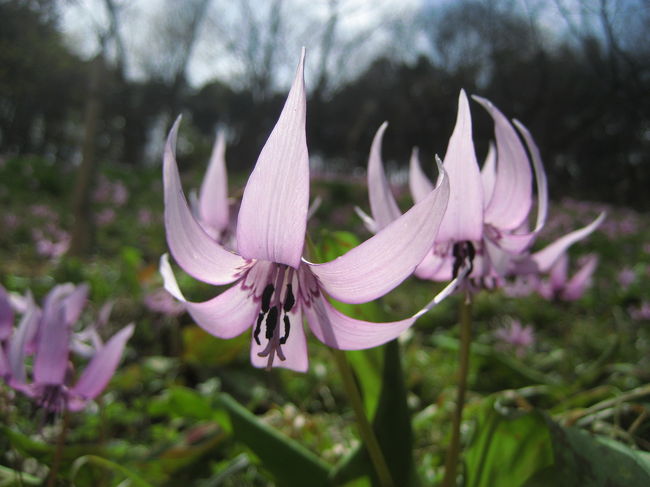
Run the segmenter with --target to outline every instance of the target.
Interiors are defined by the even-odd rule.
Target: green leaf
[[[301,445],[261,421],[228,394],[220,393],[219,402],[229,412],[235,438],[248,446],[260,459],[267,470],[275,477],[278,485],[301,487],[307,485],[316,487],[328,485],[329,466],[313,453],[306,449]]]
[[[577,485],[587,485],[591,487],[645,487],[650,485],[650,457],[648,453],[636,451],[620,443],[610,439],[593,435],[576,428],[563,428],[550,420],[546,420],[551,433],[555,458],[554,464],[540,472],[526,484],[526,487],[539,487],[550,485],[561,487],[569,487]]]
[[[496,398],[492,397],[485,401],[478,414],[475,432],[465,452],[466,487],[488,487],[505,485],[511,487],[544,487],[550,485],[557,487],[587,486],[594,487],[642,487],[650,485],[650,454],[634,450],[613,440],[596,436],[575,428],[565,428],[554,422],[544,414],[536,410],[524,413],[517,411],[505,411],[499,408]]]
[[[43,480],[33,475],[26,473],[17,471],[5,466],[0,465],[0,487],[11,486],[34,485],[42,485]]]
[[[550,435],[543,415],[536,411],[530,413],[512,412],[506,414],[496,411],[494,398],[489,398],[479,412],[475,432],[465,453],[466,473],[466,487],[520,486],[537,472],[553,463],[553,453]]]
[[[152,485],[147,482],[138,475],[119,464],[105,458],[93,455],[84,455],[84,456],[77,458],[73,463],[70,474],[71,481],[74,486],[74,481],[80,471],[84,466],[93,465],[122,475],[131,481],[131,485],[142,487],[152,487]]]
[[[172,386],[167,389],[161,397],[153,399],[149,405],[148,410],[149,414],[156,416],[165,415],[172,417],[178,417],[189,418],[197,420],[208,420],[213,419],[214,413],[209,401],[194,390],[185,387],[177,386]]]

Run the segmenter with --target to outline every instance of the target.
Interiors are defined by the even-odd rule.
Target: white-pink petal
[[[484,208],[486,207],[492,196],[496,177],[496,149],[494,143],[491,141],[489,145],[488,153],[481,169],[481,177],[483,190]]]
[[[261,305],[258,300],[252,299],[253,288],[244,288],[242,280],[216,297],[204,302],[192,302],[187,300],[180,290],[168,260],[168,256],[166,254],[161,257],[160,264],[160,272],[163,278],[165,289],[185,305],[187,310],[198,325],[209,333],[220,338],[229,339],[241,334],[254,323]]]
[[[74,394],[86,399],[92,399],[98,396],[104,389],[115,372],[122,356],[126,344],[132,335],[134,330],[134,325],[130,324],[125,327],[108,340],[106,343],[94,356],[71,391]]]
[[[262,150],[244,191],[237,226],[237,239],[238,251],[243,257],[284,264],[297,268],[300,264],[303,249],[309,201],[309,165],[305,131],[306,109],[306,99],[303,76],[304,66],[304,49],[294,81],[279,119]]]
[[[344,350],[356,350],[370,348],[380,345],[396,338],[416,321],[417,317],[411,317],[400,321],[381,323],[377,323],[354,319],[345,315],[336,309],[322,295],[313,301],[310,306],[304,306],[304,312],[311,330],[320,341],[333,348]]]
[[[168,137],[165,149],[163,173],[165,208],[165,225],[167,240],[170,250],[176,261],[187,273],[199,280],[216,285],[221,285],[231,283],[237,279],[240,268],[246,264],[245,260],[239,256],[226,250],[209,236],[195,219],[190,210],[182,190],[175,155],[175,147],[180,118],[175,123]]]
[[[409,188],[414,201],[416,204],[426,198],[434,188],[434,186],[421,168],[418,149],[414,148],[411,155],[409,170]]]
[[[446,208],[449,195],[449,179],[445,177],[438,188],[431,192],[425,200],[413,206],[410,210],[372,237],[333,261],[322,264],[309,264],[312,272],[317,276],[322,287],[334,298],[347,303],[362,303],[378,298],[393,289],[411,274],[431,249]]]
[[[68,365],[69,343],[71,328],[65,321],[65,310],[63,306],[51,306],[49,311],[43,314],[39,329],[39,335],[33,370],[34,382],[40,384],[50,384],[57,385],[65,383],[65,377]]]
[[[483,191],[480,173],[476,157],[472,138],[471,115],[466,94],[462,89],[459,96],[457,120],[444,159],[444,168],[449,178],[450,190],[449,204],[437,238],[437,242],[455,241],[480,241],[483,234]]]
[[[221,233],[226,229],[229,223],[228,181],[227,177],[225,157],[225,135],[223,130],[219,130],[215,142],[208,167],[200,189],[198,200],[198,209],[201,221]]]
[[[532,203],[532,172],[526,152],[515,130],[503,114],[489,101],[481,97],[473,96],[473,98],[485,108],[494,120],[497,150],[496,177],[492,194],[485,210],[485,221],[502,230],[515,230],[528,216]]]
[[[368,163],[367,173],[369,198],[372,217],[376,223],[376,229],[381,230],[393,221],[401,216],[401,212],[395,200],[391,190],[390,185],[386,176],[381,154],[381,147],[384,133],[389,123],[384,122],[378,130],[372,142]]]
[[[566,284],[563,293],[563,298],[570,301],[579,299],[583,294],[590,283],[594,272],[598,263],[598,257],[594,254],[587,256],[587,259],[581,267]]]

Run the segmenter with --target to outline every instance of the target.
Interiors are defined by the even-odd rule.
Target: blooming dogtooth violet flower
[[[88,290],[86,285],[74,286],[70,284],[55,286],[45,298],[42,310],[32,300],[28,302],[21,321],[9,340],[8,353],[8,369],[4,375],[5,381],[13,388],[33,399],[38,406],[44,408],[48,414],[57,414],[66,410],[79,411],[103,391],[116,369],[127,341],[132,336],[134,325],[127,325],[104,344],[95,338],[88,364],[75,382],[73,365],[69,358],[75,338],[72,328],[80,316],[86,301]],[[28,359],[33,354],[33,362],[30,373],[26,366]]]
[[[473,98],[489,112],[495,123],[496,146],[491,147],[482,171],[478,167],[472,138],[471,115],[466,94],[462,89],[459,96],[457,120],[442,164],[449,179],[450,195],[448,207],[440,226],[440,230],[430,251],[415,272],[419,278],[443,281],[457,277],[461,269],[467,269],[467,277],[477,285],[492,286],[505,274],[511,257],[522,253],[529,247],[545,222],[547,211],[547,191],[546,178],[538,150],[527,129],[519,121],[514,123],[527,144],[531,161],[514,128],[501,112],[488,101],[479,97]],[[368,168],[368,181],[371,215],[366,221],[375,223],[376,228],[381,228],[401,214],[386,182],[380,151],[385,124],[377,132],[372,145]],[[412,195],[416,203],[426,197],[434,186],[421,169],[417,150],[413,150],[410,163],[409,184]],[[533,184],[533,169],[535,174],[538,196],[536,225],[533,230],[525,229],[532,205]]]
[[[251,363],[257,367],[281,367],[304,372],[308,367],[307,345],[303,324],[304,316],[312,333],[325,345],[344,350],[370,348],[394,339],[428,309],[450,293],[449,286],[422,310],[409,318],[395,322],[375,323],[348,317],[332,306],[327,297],[350,303],[365,303],[386,294],[409,276],[431,247],[447,204],[449,185],[446,177],[418,204],[371,238],[333,261],[320,264],[308,262],[303,257],[309,198],[309,163],[305,132],[306,98],[303,78],[304,50],[287,99],[277,122],[261,152],[244,190],[237,223],[237,252],[230,252],[208,236],[192,214],[182,191],[175,155],[175,145],[179,122],[175,123],[168,137],[164,157],[165,228],[170,252],[180,267],[192,277],[213,285],[234,285],[214,298],[204,302],[189,302],[180,291],[166,255],[161,258],[161,270],[167,290],[186,305],[188,311],[198,325],[219,338],[232,338],[250,329],[251,335]]]

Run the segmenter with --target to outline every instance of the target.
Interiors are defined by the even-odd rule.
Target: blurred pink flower
[[[632,307],[628,308],[629,313],[631,317],[635,320],[650,320],[650,301],[644,301],[637,307]]]
[[[111,223],[115,220],[116,216],[115,211],[111,208],[106,208],[96,213],[96,220],[98,225],[103,226],[107,225]]]
[[[153,221],[153,214],[150,210],[145,208],[141,208],[138,212],[138,222],[143,225],[146,226],[150,226]]]
[[[70,235],[65,231],[53,225],[46,225],[46,233],[39,229],[32,230],[32,237],[35,241],[37,253],[42,256],[55,259],[66,253],[70,245]]]
[[[623,289],[624,290],[628,289],[633,282],[635,281],[636,277],[635,271],[629,267],[625,267],[618,273],[617,278],[618,282]]]
[[[127,188],[122,181],[118,181],[113,183],[112,190],[112,202],[117,206],[123,206],[127,202],[129,197],[129,193]]]
[[[525,354],[526,350],[532,347],[535,342],[535,334],[531,325],[523,326],[519,320],[515,319],[511,319],[508,323],[506,323],[494,332],[495,338],[508,348],[510,348],[514,350],[517,356],[521,357]]]

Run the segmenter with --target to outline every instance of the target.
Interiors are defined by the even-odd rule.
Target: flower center
[[[292,287],[294,269],[284,265],[277,265],[269,275],[269,281],[263,291],[261,301],[261,307],[256,324],[253,336],[257,344],[261,346],[260,335],[264,327],[264,337],[267,341],[267,346],[257,355],[261,357],[268,357],[267,369],[271,368],[276,354],[282,361],[287,360],[281,347],[288,341],[291,325],[289,313],[295,305],[296,301]]]

